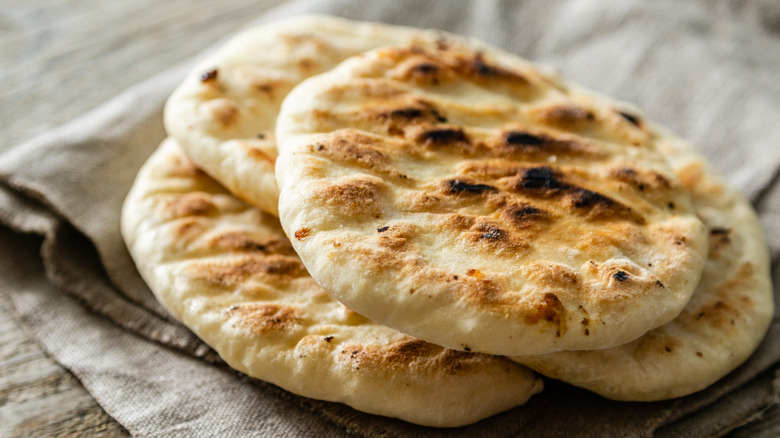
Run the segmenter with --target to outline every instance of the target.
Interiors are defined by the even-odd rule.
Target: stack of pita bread
[[[684,396],[709,386],[746,360],[766,333],[773,311],[767,252],[758,220],[748,203],[682,140],[649,121],[635,108],[595,94],[517,56],[474,40],[441,32],[314,16],[289,19],[243,32],[197,66],[170,97],[164,113],[169,137],[142,167],[123,207],[122,232],[139,271],[162,304],[237,370],[303,396],[345,403],[359,410],[428,426],[453,427],[471,423],[524,403],[543,388],[539,373],[617,400],[650,401]]]

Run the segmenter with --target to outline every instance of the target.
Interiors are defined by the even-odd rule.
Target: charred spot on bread
[[[448,193],[453,194],[459,194],[463,193],[470,194],[481,194],[498,191],[497,187],[485,184],[475,183],[469,180],[461,179],[452,179],[447,181],[446,180],[446,185]]]
[[[623,282],[629,279],[629,277],[627,273],[623,271],[617,271],[611,276],[615,279],[620,282]]]
[[[429,75],[437,73],[439,71],[439,67],[431,63],[423,62],[414,66],[411,70],[422,75]]]
[[[592,159],[600,159],[606,157],[606,153],[594,144],[576,136],[557,136],[541,133],[533,133],[522,130],[512,129],[503,132],[499,141],[497,150],[521,159],[539,160],[555,156],[574,157],[586,157]]]
[[[563,186],[560,180],[560,173],[547,166],[545,166],[526,169],[520,181],[520,186],[522,189],[537,190],[560,190]]]
[[[390,118],[399,118],[404,119],[411,120],[419,118],[423,115],[423,111],[419,108],[404,108],[392,110],[389,114]]]
[[[484,226],[484,233],[479,236],[480,239],[494,240],[498,240],[506,238],[506,232],[498,227],[492,226]]]
[[[200,75],[200,81],[204,83],[213,81],[217,80],[219,71],[217,71],[219,70],[215,68],[209,70],[205,72]]]
[[[459,128],[433,128],[425,130],[418,134],[417,141],[426,144],[442,145],[452,143],[469,143],[468,138],[463,129],[458,127]]]
[[[620,167],[609,172],[608,177],[631,185],[640,191],[651,190],[666,190],[673,188],[673,184],[668,177],[659,172],[651,170],[638,170],[631,167]]]
[[[548,140],[540,136],[520,131],[509,131],[504,135],[504,139],[507,144],[514,146],[538,146],[546,143]]]
[[[644,218],[635,212],[626,205],[598,192],[565,181],[561,172],[548,166],[527,168],[522,175],[511,185],[513,189],[527,196],[545,199],[551,199],[559,201],[565,209],[584,215],[589,220],[628,220],[639,224],[644,223]]]
[[[607,207],[613,207],[616,203],[616,201],[601,194],[587,189],[579,188],[575,188],[572,190],[573,198],[573,206],[576,208],[583,208],[592,207],[596,205],[601,205]]]
[[[519,228],[525,228],[537,223],[546,222],[550,217],[549,213],[533,205],[525,203],[519,204],[511,204],[503,208],[501,212],[501,217],[506,221],[514,225]]]
[[[470,57],[459,57],[456,62],[455,67],[456,71],[463,76],[480,81],[494,80],[509,82],[518,85],[529,85],[530,81],[523,75],[516,71],[500,66],[485,58],[484,53],[478,52]]]
[[[630,113],[623,111],[619,111],[619,115],[621,116],[627,121],[633,125],[637,127],[641,126],[640,125],[640,121],[639,117]]]

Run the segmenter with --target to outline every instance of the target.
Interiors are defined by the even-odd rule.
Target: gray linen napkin
[[[469,427],[452,430],[433,430],[361,413],[341,405],[302,398],[229,370],[209,348],[164,313],[135,271],[118,233],[119,208],[139,166],[165,136],[161,121],[162,104],[184,72],[180,67],[147,80],[74,122],[0,153],[0,224],[0,296],[13,306],[23,323],[57,361],[74,373],[104,408],[133,434],[145,436],[339,435],[392,436],[416,434],[466,436],[718,436],[752,418],[777,399],[780,383],[774,368],[780,359],[780,324],[774,322],[765,342],[747,363],[715,385],[699,393],[671,401],[651,403],[617,403],[548,379],[547,389],[527,404]],[[316,3],[291,2],[259,18],[261,22],[305,12],[321,12],[353,18],[443,29],[484,39],[535,61],[553,65],[574,80],[616,98],[637,104],[650,116],[688,139],[755,203],[767,231],[775,277],[780,273],[780,183],[780,4],[769,1],[543,1],[398,1],[375,3],[329,0]]]

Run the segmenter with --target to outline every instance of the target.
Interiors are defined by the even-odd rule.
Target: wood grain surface
[[[74,118],[115,95],[125,88],[163,69],[189,59],[201,49],[239,28],[279,1],[231,0],[216,2],[201,0],[136,0],[131,2],[116,0],[0,0],[0,94],[0,150],[25,140]],[[54,362],[24,331],[9,308],[0,302],[0,437],[53,436],[127,436],[127,432],[100,408],[74,376]],[[780,436],[780,408],[774,407],[759,419],[729,434],[733,438]]]

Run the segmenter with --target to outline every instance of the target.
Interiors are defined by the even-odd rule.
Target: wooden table
[[[0,148],[8,147],[68,121],[103,102],[139,80],[194,56],[199,49],[230,33],[262,13],[273,2],[252,0],[225,0],[218,2],[199,0],[135,0],[131,2],[118,0],[72,0],[64,2],[41,0],[0,0],[0,102]],[[124,436],[128,433],[99,407],[74,376],[57,364],[25,333],[8,308],[0,302],[0,436]],[[730,437],[780,436],[780,408],[769,410],[763,419],[732,433]]]

